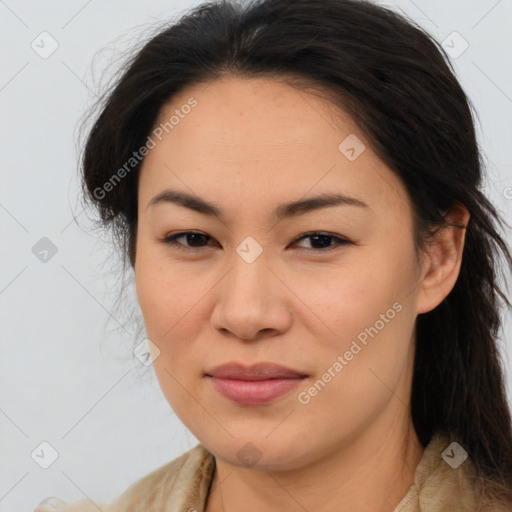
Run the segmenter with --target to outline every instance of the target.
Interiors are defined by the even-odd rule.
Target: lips
[[[273,401],[287,393],[308,376],[301,372],[293,369],[271,363],[258,363],[249,367],[236,363],[227,363],[216,367],[205,374],[211,381],[218,392],[235,403],[242,405],[262,405]]]
[[[276,364],[263,362],[248,366],[237,363],[227,363],[216,367],[210,371],[206,372],[206,375],[214,377],[227,379],[246,380],[258,381],[263,380],[283,378],[285,379],[306,377],[307,375],[299,371]]]

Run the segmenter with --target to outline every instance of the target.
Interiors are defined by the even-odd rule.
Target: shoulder
[[[511,509],[504,508],[496,501],[489,503],[480,502],[475,484],[476,480],[476,469],[466,450],[447,433],[436,432],[425,450],[422,458],[416,469],[414,478],[415,490],[418,500],[427,510],[450,510],[471,511],[478,510],[484,512],[506,512]]]
[[[168,509],[170,503],[177,504],[186,504],[191,497],[204,499],[212,477],[215,463],[213,456],[203,445],[199,444],[175,459],[161,466],[133,483],[118,497],[109,503],[98,503],[86,498],[72,502],[65,502],[55,497],[49,498],[37,505],[33,512],[99,512],[125,512],[145,509],[149,510]]]

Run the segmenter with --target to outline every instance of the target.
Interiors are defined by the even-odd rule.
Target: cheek
[[[145,321],[147,330],[160,334],[166,325],[169,330],[175,322],[180,312],[180,306],[187,291],[183,286],[180,270],[175,265],[171,267],[162,255],[161,247],[155,247],[153,242],[146,240],[147,235],[140,233],[137,248],[137,255],[135,267],[135,284],[137,299]]]
[[[322,319],[332,330],[327,338],[317,336],[318,342],[323,345],[322,363],[325,369],[331,366],[340,354],[344,359],[344,368],[341,372],[345,377],[338,380],[339,386],[345,378],[349,379],[351,389],[365,389],[368,384],[376,378],[368,369],[384,374],[391,384],[401,372],[406,362],[409,343],[414,326],[414,294],[409,293],[413,282],[413,267],[403,253],[400,260],[384,246],[380,251],[375,247],[368,251],[360,251],[359,261],[341,267],[331,275],[323,292],[321,287],[311,285],[316,282],[308,277],[303,284],[304,290],[309,289],[311,293],[308,298],[313,304],[316,299],[315,311],[319,311]]]
[[[148,337],[154,337],[157,344],[163,344],[176,337],[176,332],[182,332],[185,327],[191,325],[186,316],[194,314],[194,305],[198,306],[199,298],[192,287],[187,285],[179,279],[169,281],[163,278],[161,273],[159,274],[150,270],[148,273],[141,272],[136,279],[137,298],[143,315]]]
[[[175,286],[169,286],[164,283],[164,279],[162,268],[157,265],[152,264],[151,259],[142,252],[137,255],[135,274],[135,285],[137,300],[143,316],[147,337],[156,344],[161,351],[168,346],[164,342],[166,333],[170,330],[169,335],[172,333],[172,327],[176,322],[179,311],[176,310],[178,304],[177,297],[177,291]]]
[[[153,363],[153,367],[163,393],[173,410],[181,417],[187,417],[187,407],[190,407],[190,395],[183,389],[193,390],[196,383],[195,378],[197,371],[196,363],[193,356],[195,348],[194,340],[198,338],[198,330],[201,326],[194,315],[200,314],[200,298],[190,280],[186,279],[175,269],[171,272],[163,266],[154,265],[149,258],[140,257],[137,264],[135,279],[137,298],[143,317],[147,336],[156,346],[159,352]]]
[[[395,385],[407,362],[408,352],[415,321],[414,306],[414,294],[409,293],[413,283],[414,267],[403,253],[399,260],[393,252],[384,250],[379,255],[375,254],[374,264],[361,265],[360,272],[352,279],[347,278],[347,285],[339,293],[336,329],[341,333],[339,340],[335,347],[337,354],[342,355],[348,366],[342,371],[354,385],[354,389],[366,389],[379,376],[391,386]]]
[[[319,268],[317,272],[311,271],[296,276],[294,287],[299,297],[311,310],[309,315],[313,320],[312,312],[316,313],[319,318],[329,327],[330,337],[342,344],[348,342],[364,329],[379,320],[380,315],[386,312],[400,296],[400,289],[399,274],[385,258],[385,254],[379,255],[376,251],[372,251],[373,257],[368,259],[361,250],[352,261],[346,261],[336,267],[329,270]]]
[[[135,275],[135,283],[137,298],[144,320],[147,336],[160,349],[160,356],[155,363],[155,371],[164,361],[169,370],[183,372],[184,366],[193,353],[200,338],[200,331],[208,320],[207,303],[208,291],[212,286],[208,286],[207,279],[199,278],[197,269],[193,272],[185,270],[183,266],[161,261],[161,257],[157,254],[151,255],[149,250],[138,257]],[[177,369],[175,363],[179,359],[181,366]]]

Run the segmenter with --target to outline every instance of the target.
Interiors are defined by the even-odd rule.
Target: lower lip
[[[219,392],[228,398],[237,403],[245,405],[258,405],[268,403],[285,394],[302,382],[305,378],[280,378],[256,381],[238,380],[225,378],[209,377]]]

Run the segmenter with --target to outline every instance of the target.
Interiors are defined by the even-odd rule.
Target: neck
[[[411,421],[403,422],[404,406],[400,401],[396,401],[396,408],[392,407],[391,414],[387,416],[401,419],[388,421],[387,428],[377,422],[365,431],[343,441],[343,445],[325,457],[321,457],[313,463],[293,470],[269,471],[258,468],[239,468],[216,457],[216,468],[205,512],[230,512],[242,509],[248,512],[259,512],[263,510],[297,511],[302,510],[320,512],[336,510],[340,512],[391,512],[413,484],[414,472],[424,450],[415,432]]]

